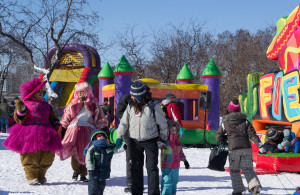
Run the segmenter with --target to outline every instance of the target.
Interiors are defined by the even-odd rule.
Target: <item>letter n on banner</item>
[[[285,75],[284,76],[282,80],[283,103],[283,104],[286,117],[289,122],[292,122],[300,120],[300,113],[299,106],[300,108],[299,99],[299,95],[298,91],[299,85],[299,74],[298,70],[289,73]]]
[[[259,98],[260,114],[262,119],[265,120],[269,120],[268,106],[272,104],[272,90],[274,82],[274,73],[270,73],[272,74],[267,74],[260,77],[259,86]]]

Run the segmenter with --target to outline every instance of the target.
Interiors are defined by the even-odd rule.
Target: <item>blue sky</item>
[[[286,16],[297,6],[300,4],[300,0],[211,0],[146,0],[101,0],[103,1],[94,0],[93,8],[99,11],[99,13],[103,20],[100,23],[99,33],[103,42],[113,39],[115,32],[121,32],[126,25],[137,25],[136,33],[145,32],[150,32],[150,27],[154,29],[164,29],[166,25],[170,23],[177,24],[187,21],[191,18],[198,20],[205,23],[205,30],[210,32],[215,35],[226,30],[234,32],[238,29],[246,29],[254,33],[259,29],[272,25],[276,25],[277,20],[281,17]],[[102,56],[102,66],[107,60],[113,64],[117,63],[116,55],[107,54],[107,57]],[[122,58],[119,55],[118,59]]]

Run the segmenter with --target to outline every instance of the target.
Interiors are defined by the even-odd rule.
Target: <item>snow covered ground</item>
[[[46,176],[48,180],[47,184],[39,186],[29,186],[26,181],[24,172],[20,162],[19,154],[7,150],[3,147],[2,143],[8,135],[0,132],[0,195],[6,195],[11,194],[15,195],[24,194],[29,195],[33,194],[38,195],[44,195],[48,194],[63,195],[69,194],[76,195],[82,195],[87,194],[88,190],[87,183],[77,182],[72,181],[71,177],[73,172],[70,163],[70,159],[61,162],[56,155],[55,161],[48,171]],[[231,194],[232,192],[230,177],[228,172],[222,172],[212,171],[206,168],[208,161],[210,149],[192,148],[186,148],[184,151],[191,166],[188,170],[184,169],[183,163],[181,164],[177,195],[186,195],[190,194],[201,195]],[[293,194],[296,186],[300,185],[300,174],[292,173],[281,173],[278,175],[258,175],[263,187],[261,194]],[[125,152],[113,156],[111,178],[107,182],[104,194],[111,195],[120,195],[124,194],[125,180]],[[147,176],[144,177],[145,185],[145,189],[144,194],[147,194]],[[246,181],[244,178],[244,183],[246,186]],[[243,194],[249,194],[247,191]],[[143,172],[146,174],[146,170]]]

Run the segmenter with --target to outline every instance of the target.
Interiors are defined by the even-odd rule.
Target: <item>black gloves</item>
[[[162,140],[157,142],[159,150],[160,149],[167,149],[167,147],[165,143],[167,141]]]
[[[183,160],[185,167],[185,169],[189,169],[190,167],[189,162],[185,159]]]

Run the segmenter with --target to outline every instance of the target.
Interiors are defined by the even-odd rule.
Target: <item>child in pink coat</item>
[[[165,148],[161,150],[161,169],[162,173],[161,190],[161,194],[164,195],[171,195],[176,194],[176,190],[178,181],[179,173],[180,161],[184,161],[185,167],[187,170],[189,167],[189,163],[188,163],[181,147],[180,141],[178,140],[180,128],[180,126],[177,122],[173,121],[168,121],[169,135],[169,139],[165,141],[167,142],[165,144]]]

